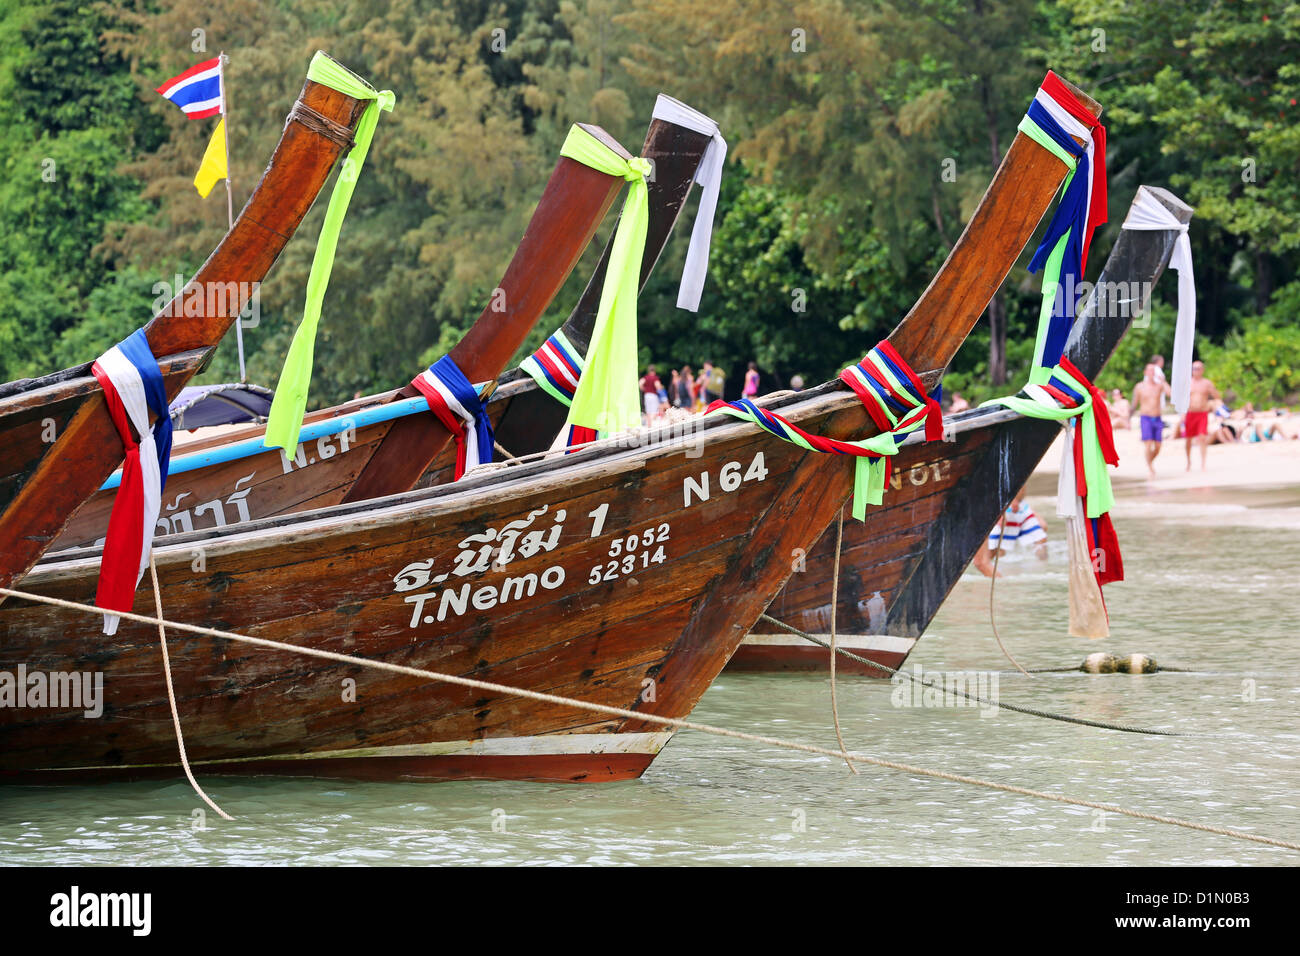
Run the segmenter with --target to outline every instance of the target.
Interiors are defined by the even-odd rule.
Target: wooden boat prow
[[[706,416],[697,435],[652,430],[645,446],[626,447],[617,436],[567,455],[468,476],[448,485],[207,532],[176,535],[156,549],[163,605],[169,619],[218,627],[672,717],[685,717],[791,573],[791,555],[810,547],[850,496],[853,467],[848,457],[814,454],[725,415]],[[205,772],[281,773],[420,779],[480,777],[585,781],[627,778],[643,772],[667,738],[661,725],[595,714],[567,704],[471,689],[195,637],[176,643],[172,664],[190,759]],[[0,607],[0,645],[7,654],[72,670],[92,645],[110,697],[101,721],[50,711],[27,720],[0,710],[0,776],[29,781],[176,773],[175,738],[158,672],[156,630],[125,620],[112,644],[87,641],[96,619],[24,600]],[[932,290],[963,289],[960,305],[927,313],[967,330],[1015,259],[1064,178],[1063,165],[1036,163],[1019,136],[1005,160],[1034,172],[1015,191],[1005,188],[983,204],[964,237],[992,259],[970,283],[936,282]],[[854,395],[831,383],[771,403],[808,432],[856,438],[869,433],[869,418]],[[85,548],[37,567],[23,587],[39,594],[83,600],[94,590],[94,551]],[[936,333],[905,359],[927,374],[945,366],[960,339]],[[358,702],[341,702],[338,687],[344,677],[357,680]],[[196,546],[206,557],[203,572],[192,567]],[[140,593],[137,607],[150,608],[151,594]]]
[[[235,223],[192,280],[144,329],[153,353],[168,366],[164,381],[170,399],[200,370],[244,305],[253,283],[261,281],[312,205],[339,156],[348,149],[367,102],[308,79],[290,113],[272,159]],[[0,496],[0,586],[8,586],[32,566],[83,502],[91,496],[122,461],[123,450],[100,389],[86,366],[28,383],[0,397],[0,446],[4,451]],[[208,311],[212,298],[204,294],[204,307],[200,315],[184,315],[185,295],[190,288],[206,289],[232,282],[236,295],[226,297],[224,310]]]
[[[945,418],[946,442],[905,446],[895,463],[894,480],[882,507],[869,513],[864,523],[845,522],[836,618],[839,645],[861,657],[895,668],[901,665],[951,592],[1004,509],[1027,480],[1060,431],[1056,423],[1025,418],[1006,408],[985,406]],[[1169,263],[1179,231],[1121,231],[1098,278],[1097,290],[1081,307],[1063,353],[1089,378],[1096,378],[1136,315],[1144,314],[1152,286]],[[767,611],[773,618],[827,641],[830,628],[834,534],[826,533],[806,555],[803,572],[795,574]],[[746,670],[826,670],[830,652],[764,621],[742,644],[727,667]],[[1182,223],[1189,223],[1194,211],[1166,189],[1142,186]],[[888,673],[843,657],[837,664],[844,672],[884,678]]]

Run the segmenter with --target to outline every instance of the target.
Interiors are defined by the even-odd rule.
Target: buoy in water
[[[1141,674],[1155,673],[1160,669],[1154,658],[1143,654],[1135,654],[1120,656],[1099,652],[1087,656],[1080,667],[1083,672],[1094,674],[1118,673]]]

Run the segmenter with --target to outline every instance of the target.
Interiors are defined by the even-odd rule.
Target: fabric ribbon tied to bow
[[[1139,190],[1127,217],[1122,225],[1122,229],[1151,231],[1174,230],[1179,233],[1169,265],[1178,272],[1178,309],[1170,381],[1173,402],[1178,413],[1186,413],[1190,397],[1190,374],[1195,333],[1196,303],[1191,248],[1188,232],[1188,224],[1182,222],[1143,185]]]
[[[453,436],[457,452],[454,480],[460,480],[472,467],[492,461],[495,442],[491,420],[473,385],[450,356],[444,356],[413,380],[412,384],[425,398],[431,411]]]
[[[98,358],[92,366],[92,373],[103,389],[110,416],[124,447],[125,455],[120,486],[114,500],[102,555],[95,604],[111,612],[130,611],[140,578],[148,563],[161,506],[161,495],[167,479],[172,437],[172,424],[162,375],[143,330],[139,330]],[[114,613],[105,614],[104,634],[115,634],[120,618]],[[150,427],[149,412],[155,415],[155,424]]]

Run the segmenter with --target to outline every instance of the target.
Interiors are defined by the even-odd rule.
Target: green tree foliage
[[[720,120],[732,147],[700,314],[674,308],[690,210],[641,297],[641,361],[667,366],[719,361],[738,383],[745,361],[758,361],[767,387],[830,376],[885,335],[921,293],[974,209],[1038,81],[1049,65],[1100,99],[1110,131],[1111,217],[1121,219],[1139,182],[1170,186],[1199,208],[1192,230],[1204,355],[1219,385],[1273,401],[1296,389],[1295,280],[1300,272],[1299,124],[1300,3],[1207,0],[1150,3],[1133,0],[812,0],[784,5],[746,0],[386,0],[171,0],[0,0],[0,299],[0,375],[10,379],[88,360],[147,319],[161,285],[192,274],[226,230],[224,188],[200,200],[191,181],[215,121],[189,121],[152,91],[164,79],[223,49],[229,56],[231,170],[237,210],[258,180],[315,49],[323,49],[397,96],[397,110],[383,117],[343,232],[318,342],[314,405],[401,383],[454,344],[488,301],[533,210],[571,122],[600,123],[635,152],[657,92],[672,94]],[[1023,377],[1032,345],[1039,281],[1018,267],[953,363],[947,385],[981,398]],[[273,385],[296,321],[325,202],[317,203],[263,287],[259,325],[246,331],[251,379]],[[1172,282],[1162,283],[1150,328],[1134,330],[1111,365],[1125,386],[1152,351],[1172,351]],[[554,330],[576,298],[613,226],[612,214],[527,347]],[[207,381],[236,376],[233,334],[219,351]],[[1095,242],[1094,273],[1118,231],[1115,221]]]
[[[122,223],[141,218],[149,208],[138,183],[118,167],[137,150],[152,148],[162,140],[161,131],[136,101],[127,61],[101,50],[100,35],[114,23],[110,16],[76,2],[28,3],[0,2],[0,115],[0,354],[0,377],[7,379],[53,371],[53,353],[65,335],[87,321],[86,300],[98,288],[113,281],[115,259],[104,252],[105,242]]]

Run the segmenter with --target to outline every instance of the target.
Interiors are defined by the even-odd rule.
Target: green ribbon
[[[639,156],[626,161],[575,124],[567,137],[560,154],[609,175],[620,176],[631,183],[613,243],[585,368],[578,384],[566,423],[610,433],[624,431],[641,424],[637,369],[637,302],[642,259],[648,224],[648,189],[645,177],[653,170],[649,161]]]
[[[392,111],[396,100],[392,90],[378,91],[319,50],[309,66],[308,79],[359,100],[370,100],[356,130],[353,148],[343,163],[330,198],[307,283],[303,318],[294,335],[272,402],[264,442],[266,448],[280,447],[291,454],[296,450],[306,405],[313,365],[314,345],[323,299],[332,269],[339,234],[361,169],[365,161],[381,111]]]
[[[1085,403],[1073,408],[1063,408],[1056,404],[1018,396],[1010,396],[985,401],[981,406],[1002,405],[1028,417],[1048,420],[1063,421],[1080,416],[1078,427],[1082,428],[1082,456],[1087,489],[1086,514],[1088,518],[1096,518],[1110,511],[1114,505],[1114,496],[1109,473],[1098,437],[1095,416],[1092,412],[1093,402],[1090,392],[1075,385],[1086,397]],[[1073,378],[1058,368],[1048,371],[1073,382]]]

